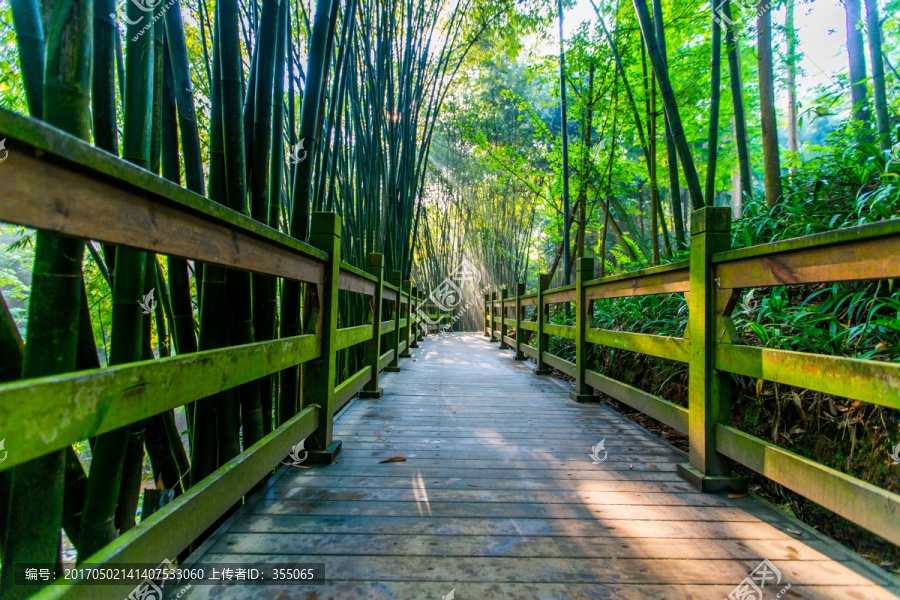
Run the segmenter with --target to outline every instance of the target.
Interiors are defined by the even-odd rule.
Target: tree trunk
[[[782,196],[779,148],[778,144],[775,105],[773,63],[772,58],[771,29],[771,12],[767,7],[766,0],[759,0],[760,13],[758,17],[758,64],[763,153],[764,157],[764,169],[767,206],[772,209]]]
[[[705,197],[707,205],[715,207],[715,186],[718,145],[718,133],[720,98],[720,85],[721,31],[719,19],[714,13],[712,20],[711,74],[710,79],[710,112],[707,144],[708,150],[708,160],[705,187]]]
[[[735,139],[737,148],[740,177],[740,194],[738,200],[742,202],[742,194],[752,197],[752,175],[749,151],[740,59],[740,54],[737,42],[735,27],[733,24],[726,28],[726,45],[728,56],[730,83],[733,106]],[[726,22],[731,23],[731,15],[730,0],[725,0],[722,5],[722,9]]]
[[[788,128],[787,143],[789,151],[799,153],[800,148],[799,133],[799,126],[796,85],[797,59],[797,42],[794,17],[795,0],[787,0],[786,11],[785,29],[787,41],[787,81],[788,103]],[[796,167],[792,167],[791,171],[796,172]]]
[[[28,313],[29,321],[21,374],[24,379],[66,373],[76,370],[81,295],[83,242],[39,230],[35,235],[34,265]],[[47,39],[46,51],[35,58],[28,72],[29,103],[35,107],[42,102],[39,114],[48,123],[84,140],[90,139],[90,60],[92,5],[90,1],[74,1],[65,3],[50,4],[47,14],[48,29],[55,33]],[[29,563],[54,564],[58,563],[64,504],[66,450],[59,450],[15,467],[10,474],[11,495],[6,544],[3,548],[2,564]],[[44,36],[38,33],[40,11],[36,3],[18,2],[28,16],[29,34],[24,41],[33,50]],[[4,568],[0,577],[0,586],[9,591],[14,584],[14,569]],[[42,56],[46,57],[45,70],[37,70]]]
[[[565,75],[565,59],[563,29],[563,9],[562,0],[558,0],[558,13],[560,56],[559,64],[561,129],[562,143],[562,183],[563,219],[564,227],[563,231],[564,265],[564,285],[569,285],[570,281],[571,265],[569,234],[569,217],[570,213],[568,175],[568,147],[567,124],[566,88]]]
[[[844,0],[844,4],[846,20],[847,48],[849,63],[849,69],[851,89],[852,113],[855,120],[868,124],[869,116],[866,83],[866,70],[863,43],[863,37],[861,29],[861,9],[860,0]]]
[[[892,146],[892,138],[890,130],[890,121],[887,106],[882,45],[882,31],[878,13],[877,0],[865,0],[869,51],[872,64],[872,78],[874,97],[874,104],[879,146],[882,151],[889,151]]]
[[[692,204],[695,210],[703,207],[704,203],[701,189],[696,169],[684,132],[675,96],[669,78],[667,69],[662,59],[653,29],[649,12],[645,0],[633,0],[643,36],[646,42],[654,73],[659,84],[665,110],[672,126],[673,137],[682,165]]]

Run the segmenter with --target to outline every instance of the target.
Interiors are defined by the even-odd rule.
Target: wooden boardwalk
[[[816,532],[750,496],[739,499],[698,493],[676,475],[676,465],[687,456],[605,406],[576,404],[569,399],[570,385],[555,378],[532,375],[532,362],[518,363],[478,333],[430,337],[402,363],[402,372],[383,375],[384,398],[352,401],[336,419],[334,437],[344,442],[338,464],[308,469],[284,468],[192,555],[190,563],[212,566],[225,563],[324,563],[325,585],[260,585],[244,583],[192,586],[181,598],[257,598],[419,600],[444,598],[501,600],[662,599],[725,599],[766,558],[781,572],[781,583],[767,582],[762,599],[787,598],[879,599],[900,597],[897,581]],[[605,439],[606,460],[594,465],[590,448]],[[378,463],[393,456],[405,456],[406,462]]]

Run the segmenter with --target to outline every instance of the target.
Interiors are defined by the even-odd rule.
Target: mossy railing
[[[576,261],[576,285],[550,290],[548,276],[540,274],[537,293],[526,294],[522,283],[511,297],[505,288],[485,299],[485,336],[516,352],[515,359],[535,358],[537,374],[547,374],[552,367],[574,378],[576,401],[595,401],[591,387],[689,436],[689,462],[678,466],[680,474],[702,491],[745,488],[745,482],[731,472],[735,461],[802,495],[895,544],[900,544],[900,496],[743,432],[731,425],[732,374],[744,375],[900,410],[900,363],[857,359],[742,345],[730,317],[743,289],[788,285],[900,278],[900,219],[735,250],[730,249],[730,208],[705,208],[693,213],[690,260],[591,281],[593,258]],[[590,369],[587,364],[589,344],[597,344],[688,364],[689,374],[688,408],[681,406]],[[592,328],[590,304],[592,300],[679,293],[686,296],[690,318],[683,338]],[[574,303],[575,326],[548,324],[550,304]],[[574,341],[575,363],[550,353],[549,335]],[[525,321],[524,309],[535,305],[536,320]]]
[[[302,335],[48,377],[20,380],[0,385],[0,424],[8,454],[0,469],[5,470],[104,433],[298,365],[305,365],[299,410],[260,440],[83,562],[93,566],[158,563],[186,551],[280,464],[298,442],[309,439],[310,462],[331,462],[341,447],[332,437],[333,415],[353,397],[379,398],[378,375],[385,367],[399,370],[398,359],[409,355],[411,314],[420,302],[398,270],[385,282],[382,255],[369,254],[366,272],[340,261],[340,217],[331,213],[313,213],[309,244],[303,243],[40,122],[0,110],[0,138],[5,138],[8,155],[2,166],[3,193],[0,197],[0,221],[84,239],[299,281],[306,284],[306,307],[312,315]],[[337,328],[339,290],[367,296],[366,324]],[[336,352],[363,343],[363,366],[336,386]],[[139,580],[91,588],[91,598],[122,598]],[[35,597],[84,598],[83,585],[48,586]],[[390,317],[382,321],[383,307],[390,305]]]

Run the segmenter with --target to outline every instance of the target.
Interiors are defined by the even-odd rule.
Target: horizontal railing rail
[[[593,258],[576,261],[576,285],[549,290],[549,277],[540,274],[537,293],[526,294],[522,283],[513,297],[503,292],[485,297],[485,336],[516,352],[515,359],[534,358],[539,375],[555,369],[576,379],[573,400],[595,401],[592,388],[690,436],[689,462],[679,466],[679,473],[701,490],[744,489],[744,481],[732,473],[732,465],[737,462],[896,544],[900,543],[900,496],[733,428],[730,421],[732,373],[900,410],[900,363],[749,346],[732,337],[731,314],[741,289],[784,285],[847,282],[900,277],[900,219],[735,250],[730,250],[730,209],[705,208],[692,215],[691,260],[593,280]],[[684,407],[588,368],[589,343],[687,364],[689,376],[688,407]],[[593,300],[678,293],[686,296],[689,312],[684,338],[597,328],[591,322]],[[575,326],[549,323],[550,304],[574,304]],[[574,341],[575,362],[550,353],[550,336]],[[537,306],[531,320],[525,320],[524,306]]]
[[[0,221],[64,235],[308,283],[306,306],[315,308],[318,319],[301,335],[114,366],[0,384],[0,428],[11,451],[0,467],[2,472],[77,443],[302,364],[308,365],[295,410],[258,441],[89,558],[78,557],[89,564],[156,563],[184,552],[278,465],[300,440],[313,439],[311,461],[330,462],[340,449],[340,440],[332,440],[332,418],[352,397],[379,398],[378,375],[382,369],[399,370],[398,362],[417,343],[409,328],[419,304],[419,293],[395,270],[386,282],[382,255],[369,254],[365,271],[340,260],[340,218],[328,213],[313,213],[310,231],[314,244],[303,243],[38,121],[0,110],[0,138],[5,138],[8,156],[3,167],[4,194],[0,195]],[[340,328],[336,326],[339,291],[367,295],[366,324]],[[362,344],[362,366],[344,380],[336,382],[336,353]],[[55,597],[77,597],[81,589],[78,585],[45,590]],[[120,586],[101,586],[91,597],[122,597]],[[383,307],[390,306],[390,320],[383,321]]]

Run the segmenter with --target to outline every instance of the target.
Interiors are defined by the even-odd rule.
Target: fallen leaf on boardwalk
[[[745,497],[749,495],[749,492],[745,492],[743,493],[734,493],[728,494],[728,498],[733,499],[737,499]]]
[[[285,462],[282,462],[281,464],[301,469],[309,469],[312,467],[294,464]]]
[[[787,528],[787,531],[792,534],[797,535],[802,535],[802,532]]]
[[[630,464],[629,466],[629,470],[632,470],[633,468],[633,464]]]
[[[400,456],[396,456],[381,461],[380,460],[378,464],[397,462],[405,462],[406,460],[404,457]]]

